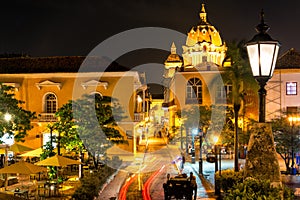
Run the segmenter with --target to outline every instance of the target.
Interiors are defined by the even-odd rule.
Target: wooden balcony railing
[[[53,122],[57,121],[57,119],[54,115],[56,114],[52,113],[40,113],[38,116],[38,121],[41,122]]]

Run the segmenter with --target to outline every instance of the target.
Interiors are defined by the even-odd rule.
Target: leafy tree
[[[99,157],[106,157],[106,150],[114,144],[126,143],[119,131],[115,128],[116,124],[116,120],[122,119],[122,111],[117,101],[109,97],[102,97],[99,95],[87,95],[82,98],[77,100],[71,101],[61,107],[56,114],[58,120],[54,125],[59,133],[60,135],[60,146],[80,152],[84,149],[88,150],[94,161],[95,167],[98,167]]]
[[[0,83],[0,106],[1,104],[0,111],[0,134],[1,138],[7,132],[10,136],[14,135],[15,142],[16,141],[24,141],[24,137],[26,136],[27,132],[28,131],[32,129],[31,122],[31,120],[36,118],[35,113],[33,112],[28,111],[22,108],[23,101],[17,100],[15,97],[14,91],[14,87],[8,86]],[[11,117],[12,118],[9,120],[5,120],[5,115],[7,115],[8,113]]]
[[[183,120],[184,125],[187,129],[200,128],[205,133],[204,138],[207,145],[210,146],[213,140],[212,136],[215,135],[211,133],[217,133],[217,134],[221,133],[225,122],[225,116],[224,118],[226,108],[223,106],[206,106],[192,105],[187,109],[183,109],[180,114],[180,116]]]
[[[234,137],[235,161],[234,163],[235,171],[238,171],[238,143],[239,145],[238,136],[238,122],[239,114],[241,107],[242,103],[244,100],[245,89],[252,84],[254,86],[255,81],[252,75],[250,66],[248,61],[246,61],[246,55],[244,45],[244,40],[239,43],[232,42],[228,44],[228,48],[227,55],[228,59],[232,62],[230,67],[224,67],[224,73],[222,73],[223,80],[224,84],[232,85],[232,90],[230,99],[231,99],[233,104],[234,124]]]
[[[299,132],[300,128],[299,124],[291,125],[291,124],[288,119],[289,118],[285,116],[280,118],[274,119],[271,121],[272,125],[272,129],[274,137],[274,139],[276,147],[276,151],[281,157],[285,162],[286,167],[286,171],[288,171],[290,165],[291,159],[293,156],[291,154],[300,150]]]

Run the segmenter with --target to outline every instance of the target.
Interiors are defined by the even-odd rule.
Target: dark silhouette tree
[[[224,67],[224,71],[222,74],[224,84],[228,84],[232,85],[232,90],[230,99],[231,99],[233,104],[234,124],[234,167],[235,171],[238,171],[238,146],[239,142],[238,137],[238,122],[239,114],[242,104],[244,100],[245,90],[248,87],[252,87],[254,88],[257,84],[254,79],[252,75],[251,69],[248,61],[246,61],[247,57],[246,51],[244,47],[245,41],[238,42],[240,43],[233,42],[228,44],[227,59],[229,59],[231,63],[231,67]]]

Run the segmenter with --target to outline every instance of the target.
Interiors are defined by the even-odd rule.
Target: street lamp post
[[[181,152],[183,149],[183,134],[182,125],[182,121],[180,121],[180,146],[181,144],[180,148],[181,146]]]
[[[199,152],[200,150],[199,155],[199,174],[201,174],[202,176],[203,172],[203,165],[202,152],[202,148],[203,136],[203,132],[200,128],[199,133],[199,141],[200,139],[199,144]]]
[[[246,45],[250,63],[253,75],[256,80],[259,84],[260,88],[258,92],[259,94],[259,122],[265,123],[265,113],[266,93],[265,86],[267,82],[272,76],[274,71],[279,49],[280,44],[277,40],[273,40],[267,33],[269,26],[264,23],[264,13],[262,10],[261,15],[261,24],[257,25],[256,30],[258,33]]]
[[[192,128],[192,134],[191,132],[192,136],[192,152],[191,150],[192,156],[191,154],[192,160],[193,165],[195,162],[195,137],[198,133],[198,128],[194,128],[193,130]]]
[[[214,137],[214,143],[215,141],[214,148],[215,164],[215,169],[214,180],[215,184],[214,182],[215,188],[215,195],[220,195],[220,183],[217,181],[216,176],[217,171],[219,171],[219,175],[222,175],[220,174],[221,168],[221,154],[219,154],[220,169],[219,170],[218,163],[218,153],[220,150],[219,145],[217,143],[219,139],[219,137]]]

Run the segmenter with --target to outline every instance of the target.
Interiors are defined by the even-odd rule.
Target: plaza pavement
[[[170,164],[166,165],[162,172],[154,180],[151,184],[150,189],[150,195],[153,200],[160,200],[164,199],[164,194],[163,185],[166,181],[167,173],[174,177],[180,173],[180,162],[170,163]],[[121,187],[128,177],[128,172],[125,170],[119,170],[108,182],[105,187],[101,192],[100,190],[99,196],[96,200],[108,200],[117,199]],[[196,168],[192,164],[186,163],[182,172],[188,174],[192,171],[196,176],[198,188],[197,193],[197,199],[204,199],[202,200],[211,199],[215,199],[213,193],[213,189],[210,183],[205,179],[199,177],[194,168]],[[181,153],[177,145],[170,145],[169,143],[168,148],[171,155],[174,160],[181,155]],[[160,142],[157,140],[150,140],[150,142]]]
[[[197,192],[197,199],[205,200],[206,199],[216,199],[216,196],[214,194],[214,181],[215,163],[207,163],[204,156],[203,163],[203,176],[199,176],[199,164],[197,160],[195,164],[192,164],[188,157],[186,163],[182,172],[188,174],[192,171],[196,176],[198,189]],[[180,162],[176,162],[175,164],[170,164],[165,166],[164,170],[159,175],[152,183],[150,189],[150,193],[152,200],[160,200],[164,198],[163,183],[167,182],[166,181],[167,174],[174,176],[180,174]],[[128,173],[124,170],[120,170],[110,181],[106,186],[104,190],[99,194],[98,200],[108,200],[117,199],[119,191],[122,185],[128,177]],[[300,176],[290,175],[282,175],[282,180],[283,182],[296,190],[295,194],[300,196]],[[169,149],[171,156],[175,159],[182,154],[181,153],[178,145],[174,144],[168,144],[167,147]],[[234,168],[233,159],[222,159],[221,169],[223,170],[231,168]],[[285,170],[284,163],[281,159],[279,163],[281,171]],[[243,166],[246,159],[239,159],[239,163]]]

